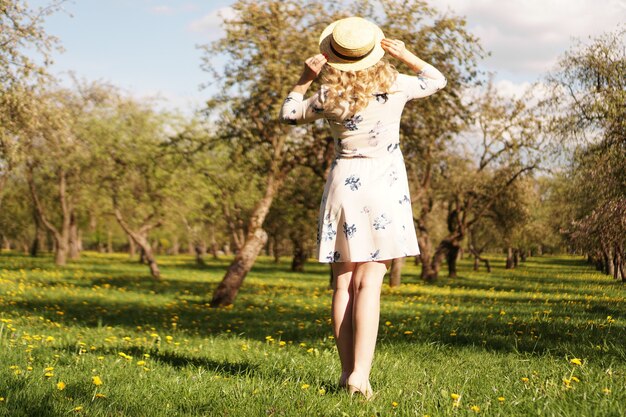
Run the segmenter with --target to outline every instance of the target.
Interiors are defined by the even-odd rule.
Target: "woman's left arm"
[[[304,64],[304,68],[301,76],[299,80],[294,86],[283,103],[280,113],[279,120],[284,123],[289,124],[297,124],[309,122],[322,117],[323,106],[321,106],[320,91],[305,101],[304,96],[311,84],[317,77],[326,63],[326,58],[321,53],[307,59]]]
[[[443,88],[447,85],[447,81],[444,75],[438,69],[422,60],[410,51],[406,49],[404,42],[398,40],[384,39],[380,42],[383,49],[392,56],[402,61],[416,73],[416,76],[411,77],[412,84],[410,91],[409,99],[425,97],[433,94]]]

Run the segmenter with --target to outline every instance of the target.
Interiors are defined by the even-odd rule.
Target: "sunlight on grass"
[[[305,273],[290,272],[287,260],[276,265],[270,258],[261,258],[246,281],[234,307],[209,309],[210,294],[223,275],[229,259],[209,260],[205,267],[195,265],[191,256],[161,257],[163,281],[150,279],[146,268],[123,254],[109,255],[87,253],[82,259],[63,268],[54,267],[48,258],[30,258],[8,253],[0,256],[0,409],[0,416],[81,414],[98,416],[121,415],[290,415],[459,415],[525,415],[541,413],[555,415],[622,415],[626,413],[626,358],[624,346],[626,301],[623,286],[589,268],[576,257],[531,258],[517,270],[504,271],[501,258],[492,260],[497,267],[492,274],[471,272],[468,261],[461,261],[459,279],[441,278],[435,285],[420,282],[418,268],[407,264],[400,288],[384,287],[378,347],[372,377],[376,398],[364,404],[337,390],[336,383],[340,370],[330,326],[330,294],[327,265],[310,264]]]

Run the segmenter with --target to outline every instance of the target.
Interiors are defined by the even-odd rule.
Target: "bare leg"
[[[384,275],[390,262],[386,261],[376,262],[370,262],[358,263],[353,273],[354,298],[353,313],[354,345],[354,360],[353,371],[348,380],[348,384],[356,388],[363,393],[372,393],[368,382],[375,349],[378,330],[380,311],[380,294]]]
[[[340,359],[342,372],[339,383],[340,386],[345,386],[348,377],[352,371],[354,361],[353,348],[354,343],[353,336],[353,325],[352,321],[353,311],[353,289],[352,280],[355,263],[344,263],[332,263],[333,277],[332,317],[334,336]]]

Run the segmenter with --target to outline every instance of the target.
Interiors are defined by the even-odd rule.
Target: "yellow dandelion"
[[[282,347],[286,346],[286,342],[284,341],[280,341],[279,344],[280,347]]]
[[[324,388],[320,388],[318,391],[319,395],[325,395],[326,391]]]
[[[472,405],[470,408],[470,410],[474,411],[475,413],[479,413],[480,411],[480,407],[476,405]]]
[[[141,366],[145,365],[146,362],[142,360],[138,361],[136,363],[137,366]]]
[[[56,385],[57,389],[60,390],[64,390],[66,386],[66,385],[63,381],[59,381]]]
[[[106,398],[106,395],[101,393],[97,393],[95,396],[95,398]]]
[[[309,388],[311,386],[308,384],[302,384],[301,387],[302,390],[305,390]]]
[[[149,358],[150,356],[150,354],[146,353],[143,354],[144,358]]]
[[[43,375],[48,378],[49,378],[55,375],[54,374],[53,372],[47,372]]]
[[[44,371],[49,372],[54,370],[54,367],[48,367],[44,369]]]
[[[582,365],[582,361],[578,358],[574,358],[570,360],[570,362],[571,364],[580,366]]]
[[[501,403],[505,401],[505,397],[501,396],[496,399]]]
[[[455,393],[451,393],[453,394],[450,394],[450,397],[454,400],[456,401],[457,400],[460,398],[460,395]]]
[[[413,334],[413,331],[407,330],[408,331],[404,331],[404,335],[409,335]]]
[[[522,377],[521,380],[522,381],[525,383],[528,383],[529,382],[529,378],[525,377]]]
[[[74,408],[73,411],[76,412],[81,412],[83,410],[83,406],[78,406]]]
[[[92,379],[93,384],[97,386],[99,386],[103,384],[103,383],[100,377],[98,376],[93,376]]]
[[[0,397],[0,402],[4,402],[5,400],[5,398],[4,397]]]
[[[575,377],[577,376],[573,376],[572,375],[571,380],[578,383],[579,382],[580,382],[579,378]]]
[[[603,387],[603,393],[607,395],[611,393],[611,390],[610,389],[605,387],[604,389]]]
[[[398,403],[394,401],[391,403],[392,407],[394,407],[394,408],[398,406]]]

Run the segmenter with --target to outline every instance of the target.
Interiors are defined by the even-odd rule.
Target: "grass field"
[[[515,271],[504,271],[502,260],[496,260],[493,274],[472,272],[468,262],[461,261],[459,279],[442,278],[435,285],[420,282],[416,266],[406,266],[402,285],[395,289],[384,286],[378,346],[371,381],[377,396],[369,402],[351,398],[335,386],[340,370],[329,321],[330,295],[327,265],[309,264],[305,273],[290,273],[288,259],[279,264],[262,257],[246,280],[233,308],[209,309],[210,294],[222,276],[229,259],[209,260],[206,267],[196,267],[191,257],[160,257],[164,279],[158,282],[149,279],[147,268],[128,259],[127,255],[85,254],[82,259],[63,268],[54,267],[50,258],[31,258],[7,253],[0,255],[0,416],[421,416],[626,416],[626,287],[588,268],[581,259],[569,257],[532,258]]]

